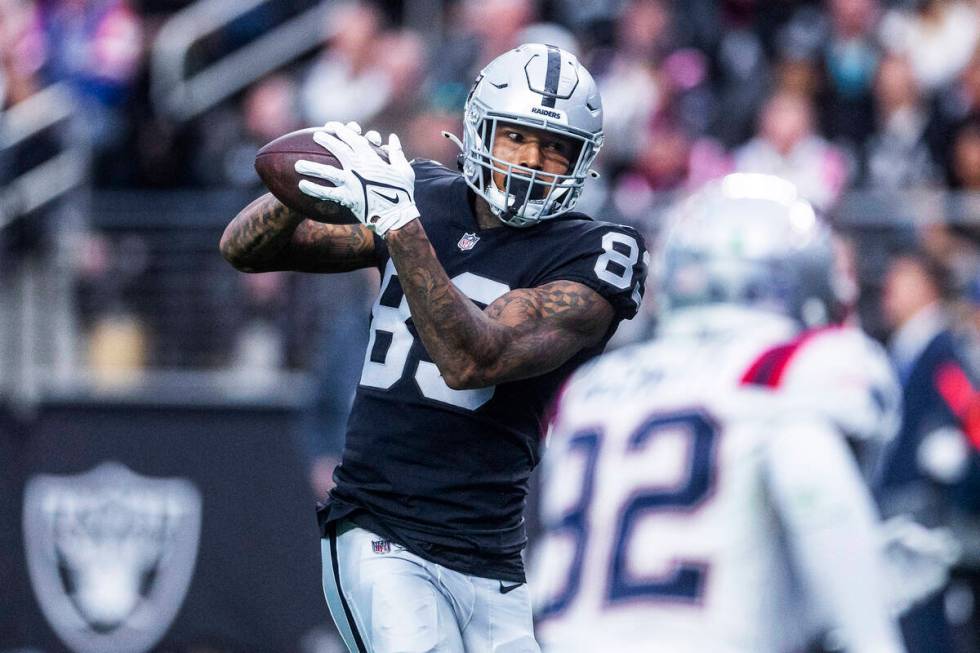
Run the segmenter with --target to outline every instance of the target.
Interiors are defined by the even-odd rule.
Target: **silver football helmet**
[[[772,175],[739,173],[729,175],[704,187],[681,203],[670,217],[660,248],[659,273],[660,296],[666,312],[687,307],[714,304],[733,304],[774,311],[794,318],[808,328],[840,320],[845,300],[834,261],[834,246],[830,230],[816,215],[811,205],[801,197],[792,183]]]
[[[591,75],[571,53],[554,46],[539,44],[524,44],[495,58],[480,73],[465,103],[463,141],[446,133],[462,150],[461,158],[463,176],[473,191],[488,202],[493,212],[506,224],[517,227],[529,226],[571,210],[580,196],[587,176],[597,176],[590,168],[602,143],[602,107],[598,89]],[[568,175],[544,175],[538,170],[505,161],[492,155],[492,146],[499,123],[509,123],[553,132],[573,142],[575,146]],[[504,175],[504,188],[498,188],[491,178],[494,170]]]

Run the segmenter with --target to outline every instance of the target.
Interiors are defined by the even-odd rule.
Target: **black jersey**
[[[616,310],[613,324],[600,344],[581,351],[558,369],[538,377],[480,389],[450,390],[430,359],[414,327],[407,302],[383,240],[376,239],[382,276],[380,293],[372,311],[371,334],[349,423],[343,459],[334,476],[336,486],[320,516],[322,524],[348,516],[361,526],[392,539],[422,557],[465,573],[517,582],[524,580],[521,552],[526,542],[523,514],[529,476],[538,461],[546,407],[562,381],[582,362],[600,353],[620,321],[635,316],[643,293],[647,257],[641,236],[630,227],[594,221],[576,212],[523,229],[505,226],[479,231],[463,177],[431,161],[415,161],[415,195],[423,226],[441,264],[458,289],[483,308],[511,289],[536,287],[559,279],[580,282],[602,295]]]

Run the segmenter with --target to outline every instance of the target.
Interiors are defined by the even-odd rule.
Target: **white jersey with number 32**
[[[607,651],[758,653],[789,651],[816,622],[836,628],[853,651],[899,651],[898,637],[881,597],[874,541],[875,520],[870,500],[842,434],[867,439],[892,437],[898,392],[880,349],[854,329],[829,329],[798,335],[790,322],[760,312],[715,308],[692,313],[655,341],[613,352],[579,371],[566,387],[560,400],[543,472],[542,521],[545,531],[533,558],[531,585],[536,601],[539,637],[545,652]]]

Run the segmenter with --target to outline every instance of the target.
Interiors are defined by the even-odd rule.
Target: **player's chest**
[[[487,230],[467,229],[461,226],[445,226],[429,236],[440,263],[450,277],[455,280],[462,276],[486,278],[505,285],[510,289],[535,286],[546,266],[544,254],[537,251],[537,242],[533,240],[524,240],[507,228],[502,228]]]

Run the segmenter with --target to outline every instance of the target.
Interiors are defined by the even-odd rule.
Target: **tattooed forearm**
[[[258,271],[269,269],[291,239],[296,227],[304,220],[303,216],[290,210],[268,193],[252,202],[241,211],[226,228],[222,236],[219,247],[223,256],[238,269],[245,271]]]
[[[219,247],[223,256],[239,270],[250,272],[277,270],[294,270],[314,272],[343,272],[373,265],[375,261],[373,237],[362,225],[336,225],[314,222],[283,205],[270,194],[266,194],[251,203],[236,216],[224,231]]]
[[[466,365],[463,359],[467,351],[472,331],[482,326],[483,316],[480,310],[453,285],[438,260],[420,222],[414,221],[388,235],[387,242],[403,291],[408,301],[415,327],[431,359],[435,363],[449,387],[459,389],[466,386]]]
[[[597,343],[607,331],[613,316],[612,306],[594,291],[581,284],[565,281],[553,282],[537,288],[511,291],[482,311],[451,283],[417,221],[389,235],[388,246],[411,310],[415,326],[427,351],[450,387],[459,389],[486,386],[538,375],[557,368],[582,348]]]
[[[612,322],[614,311],[608,301],[583,284],[567,281],[556,281],[536,288],[515,290],[504,295],[488,307],[487,314],[490,319],[502,324],[511,325],[511,337],[506,347],[492,360],[483,361],[480,368],[492,377],[511,380],[538,375],[558,367],[583,348],[598,344],[606,334]]]

